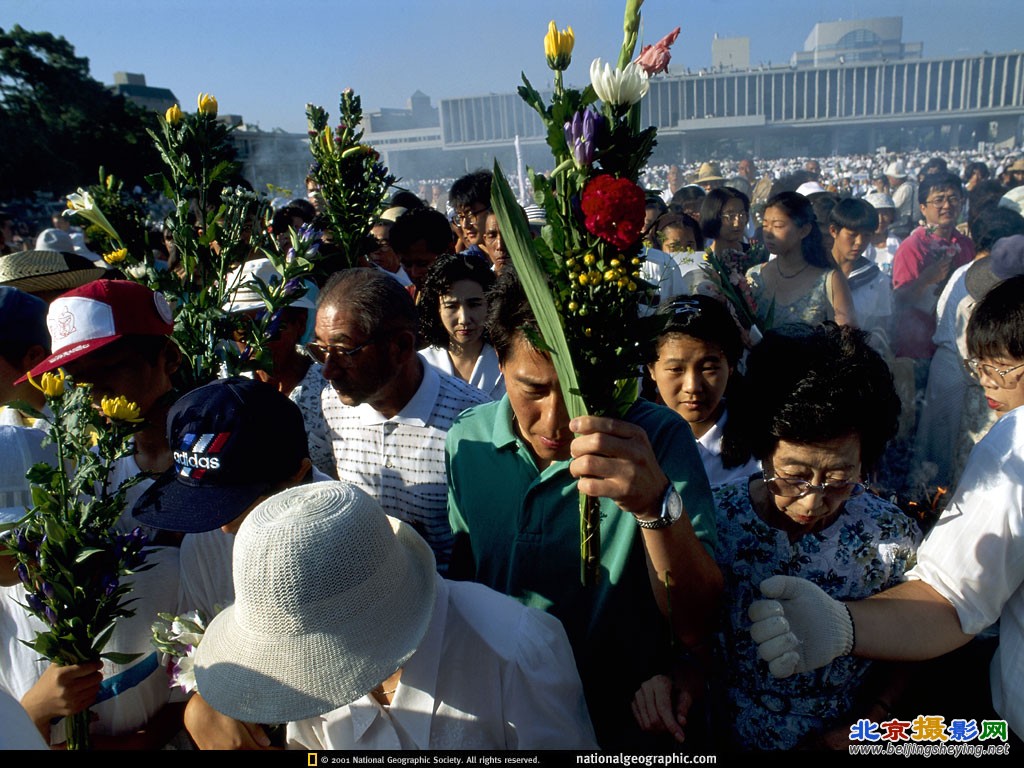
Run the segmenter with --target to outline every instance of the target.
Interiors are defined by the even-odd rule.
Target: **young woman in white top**
[[[441,256],[432,266],[425,279],[419,304],[421,341],[427,345],[419,351],[424,360],[442,372],[456,377],[479,388],[496,400],[504,396],[505,388],[494,349],[487,341],[484,326],[487,310],[487,292],[496,280],[490,263],[481,257],[467,254]]]

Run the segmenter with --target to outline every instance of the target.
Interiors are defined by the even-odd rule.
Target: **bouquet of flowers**
[[[322,257],[319,231],[309,225],[289,232],[292,247],[283,255],[271,243],[265,224],[270,215],[268,201],[240,186],[231,186],[238,169],[230,139],[231,127],[217,120],[218,103],[211,94],[199,93],[196,113],[185,114],[176,104],[165,112],[158,131],[150,131],[166,167],[164,172],[150,175],[148,179],[174,206],[167,221],[180,261],[176,270],[158,270],[136,243],[126,242],[103,208],[116,205],[115,199],[101,190],[81,190],[69,196],[67,214],[83,220],[103,235],[112,248],[103,258],[127,277],[165,294],[173,310],[175,322],[174,338],[185,360],[179,384],[185,391],[218,378],[223,368],[229,376],[259,368],[269,369],[271,361],[265,346],[280,321],[280,311],[307,292],[303,280],[311,275]],[[242,284],[227,277],[232,269],[251,257],[266,255],[282,278],[271,286],[254,280],[246,284],[262,297],[266,310],[254,321],[223,309]],[[231,340],[242,341],[243,352]]]
[[[196,691],[196,683],[193,664],[195,652],[205,632],[208,620],[201,612],[192,611],[176,616],[166,613],[157,613],[158,619],[151,625],[153,646],[169,657],[170,686],[179,687],[186,694]]]
[[[379,214],[385,210],[388,190],[397,180],[380,161],[379,153],[363,142],[361,98],[348,87],[340,94],[340,123],[332,129],[329,124],[329,114],[321,107],[307,103],[306,111],[311,152],[314,159],[310,174],[318,185],[323,217],[327,220],[326,236],[339,251],[343,267],[359,266],[361,257],[369,253],[368,235]]]
[[[91,385],[77,385],[62,372],[44,374],[36,385],[44,393],[52,417],[47,417],[21,402],[16,407],[49,422],[46,441],[56,445],[58,465],[35,464],[26,475],[31,484],[33,506],[0,544],[17,560],[17,574],[25,590],[24,608],[49,628],[22,642],[56,665],[69,665],[105,659],[122,664],[132,661],[135,655],[103,652],[118,619],[134,614],[127,606],[131,588],[123,577],[146,570],[146,538],[138,527],[130,533],[118,533],[113,526],[124,510],[126,489],[143,478],[140,474],[111,489],[109,479],[116,460],[132,453],[131,437],[141,421],[138,407],[121,397],[102,399],[100,410],[93,407]],[[89,749],[89,709],[68,717],[67,742],[68,749]]]
[[[774,313],[774,303],[770,306],[764,318],[759,317],[758,308],[745,272],[752,266],[765,260],[768,255],[763,253],[763,247],[753,246],[750,252],[728,250],[720,259],[709,246],[704,254],[700,267],[706,279],[698,286],[698,292],[714,297],[723,302],[741,330],[745,343],[748,348],[760,341],[763,333],[771,327]]]
[[[543,337],[534,342],[551,353],[570,418],[585,414],[622,416],[638,396],[638,380],[648,343],[656,333],[657,316],[641,317],[640,306],[648,302],[653,288],[641,278],[645,196],[637,181],[655,144],[655,127],[639,130],[640,102],[649,89],[648,77],[667,68],[669,47],[679,34],[677,29],[633,59],[640,23],[640,1],[627,1],[623,42],[616,66],[595,58],[590,67],[590,84],[581,91],[563,86],[563,73],[570,65],[575,39],[571,27],[560,31],[552,20],[544,44],[547,64],[554,73],[554,90],[548,105],[524,75],[519,94],[542,118],[556,166],[548,178],[528,170],[536,202],[546,210],[546,222],[540,239],[532,239],[524,216],[499,165],[495,163],[492,206]],[[595,583],[599,574],[600,522],[597,500],[581,494],[581,578],[586,585]]]

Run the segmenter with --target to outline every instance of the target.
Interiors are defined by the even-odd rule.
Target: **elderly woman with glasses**
[[[779,573],[806,578],[840,601],[866,597],[900,582],[913,563],[922,534],[916,521],[865,487],[865,480],[898,427],[900,404],[888,367],[858,329],[827,322],[819,326],[793,325],[771,330],[747,357],[745,396],[732,401],[723,443],[733,450],[746,450],[761,462],[764,472],[713,488],[716,505],[718,543],[715,556],[725,579],[722,618],[711,652],[708,702],[716,748],[739,750],[787,750],[797,748],[846,748],[850,725],[862,718],[883,721],[906,681],[907,670],[879,669],[873,662],[845,657],[813,672],[777,680],[758,656],[757,647],[750,635],[747,611],[763,579]],[[674,681],[663,676],[644,684],[633,703],[641,725],[682,733],[678,723],[697,694],[691,674],[679,671]],[[659,704],[671,700],[667,715]]]

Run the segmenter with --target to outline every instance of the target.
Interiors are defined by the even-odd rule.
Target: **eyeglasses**
[[[831,499],[837,499],[841,497],[856,496],[864,492],[866,488],[862,483],[850,480],[828,482],[816,485],[800,479],[767,474],[763,476],[765,485],[772,494],[787,498],[801,498],[810,493],[819,492]]]
[[[737,222],[747,221],[749,213],[745,212],[727,213],[723,212],[721,215],[722,220]]]
[[[377,339],[371,339],[353,348],[348,348],[338,345],[322,345],[311,342],[305,344],[303,348],[306,354],[317,363],[326,364],[329,359],[332,355],[339,355],[346,359],[350,358],[367,347],[375,343]]]
[[[456,213],[453,219],[456,225],[462,226],[469,220],[474,218],[487,211],[491,211],[489,206],[475,211],[470,210]]]
[[[962,201],[961,197],[954,195],[947,196],[941,196],[930,199],[926,201],[925,205],[931,205],[937,208],[941,208],[946,205],[955,206],[959,205]]]
[[[1011,389],[1015,388],[1024,374],[1019,375],[1011,382],[1007,381],[1006,374],[1024,367],[1024,363],[1005,369],[999,369],[994,366],[981,363],[976,359],[964,359],[963,363],[971,376],[980,382],[983,375],[995,384],[997,388],[1007,389]]]

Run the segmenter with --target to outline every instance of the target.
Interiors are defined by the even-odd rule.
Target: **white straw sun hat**
[[[212,707],[230,717],[247,722],[286,723],[317,716],[361,698],[407,662],[421,642],[433,613],[435,594],[435,561],[430,547],[409,525],[387,516],[372,497],[350,484],[333,481],[296,486],[257,505],[242,524],[235,540],[233,570],[236,601],[211,621],[196,653],[195,670],[198,690]]]

